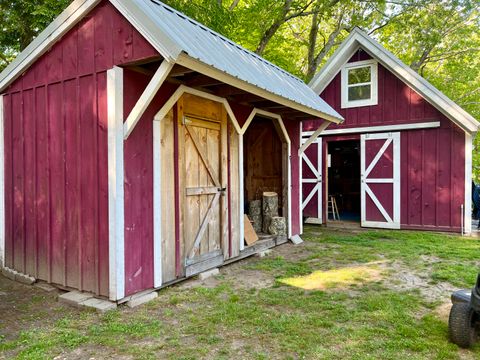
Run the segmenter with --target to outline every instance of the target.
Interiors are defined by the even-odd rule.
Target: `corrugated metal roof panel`
[[[230,40],[157,0],[134,0],[143,11],[159,27],[159,35],[167,36],[182,49],[184,53],[191,57],[259,88],[330,116],[340,120],[344,119],[307,86],[303,81],[254,53],[247,50]]]

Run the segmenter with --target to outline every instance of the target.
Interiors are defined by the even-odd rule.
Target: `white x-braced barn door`
[[[302,154],[301,170],[302,178],[302,211],[307,223],[322,223],[322,139],[318,138],[316,141],[309,145]]]
[[[366,134],[361,136],[361,224],[365,227],[387,228],[396,229],[400,228],[400,132],[394,133]]]

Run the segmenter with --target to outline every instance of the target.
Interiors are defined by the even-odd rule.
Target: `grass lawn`
[[[248,259],[222,268],[220,275],[202,282],[195,279],[161,291],[157,300],[136,309],[121,308],[103,315],[62,306],[55,301],[53,296],[34,288],[12,283],[5,279],[0,280],[0,313],[5,313],[0,320],[0,358],[37,359],[51,358],[68,359],[86,358],[157,359],[335,359],[343,358],[362,359],[473,359],[480,358],[480,345],[471,350],[461,350],[447,340],[447,323],[450,293],[453,289],[473,286],[480,263],[480,241],[473,239],[430,233],[391,231],[353,231],[306,227],[303,244],[296,246],[290,244],[277,247],[268,257]]]

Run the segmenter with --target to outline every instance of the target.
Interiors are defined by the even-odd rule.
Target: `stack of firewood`
[[[286,235],[286,218],[279,216],[279,205],[278,194],[274,192],[264,192],[262,195],[262,200],[254,200],[249,203],[249,217],[252,223],[255,232],[260,233],[260,232],[277,236],[282,236]]]

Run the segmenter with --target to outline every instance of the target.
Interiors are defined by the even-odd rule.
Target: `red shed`
[[[345,118],[344,124],[331,126],[302,154],[302,209],[307,222],[326,223],[337,218],[359,222],[363,227],[452,231],[469,233],[471,229],[472,140],[479,126],[477,121],[383,47],[359,29],[355,29],[311,82],[310,87]],[[302,138],[308,138],[320,126],[317,120],[303,121]]]
[[[0,266],[70,289],[80,289],[117,302],[141,291],[159,288],[204,270],[230,262],[299,236],[301,227],[299,157],[301,120],[320,118],[319,126],[342,122],[342,117],[321,99],[302,81],[247,50],[158,1],[144,0],[76,0],[49,26],[0,75],[0,215]],[[288,236],[269,237],[250,247],[244,246],[244,210],[247,202],[254,199],[259,189],[276,190],[280,199],[280,215],[286,219]],[[264,146],[258,146],[258,135]],[[247,189],[245,184],[257,184]]]

